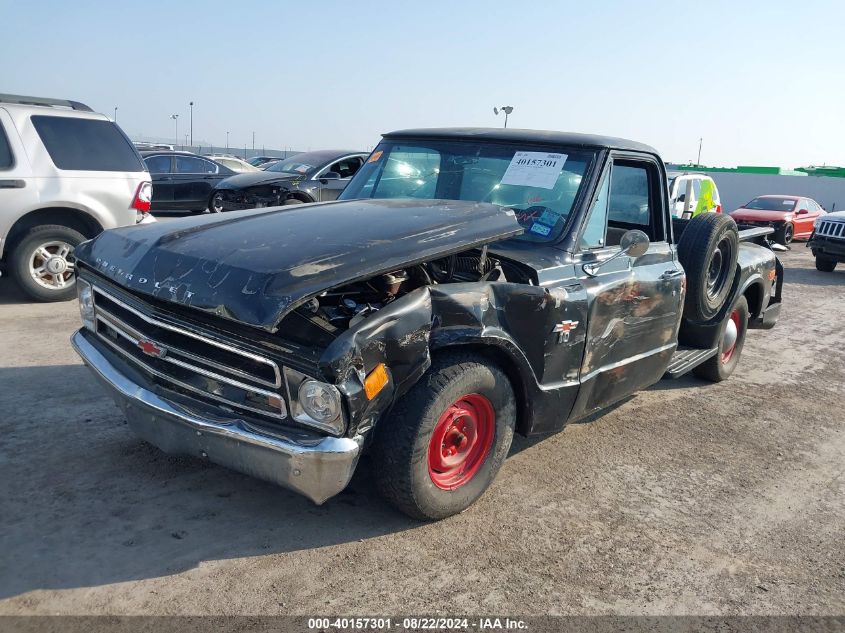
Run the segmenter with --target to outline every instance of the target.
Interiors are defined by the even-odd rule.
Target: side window
[[[690,198],[690,202],[694,205],[696,199],[695,190],[693,179],[685,178],[678,183],[678,190],[677,201],[682,203],[686,202],[687,193],[689,192]]]
[[[648,173],[644,166],[635,166],[623,164],[614,164],[609,199],[609,221],[642,226],[648,225],[650,215]]]
[[[645,232],[653,242],[666,240],[663,224],[661,196],[656,167],[651,163],[636,161],[619,160],[614,161],[609,195],[607,245],[618,245],[622,235],[629,229],[639,229]]]
[[[590,211],[586,226],[581,237],[580,246],[583,249],[589,249],[600,248],[606,245],[605,241],[607,222],[608,199],[610,190],[611,170],[607,169],[604,174],[599,189],[598,195]]]
[[[170,173],[171,171],[171,156],[152,156],[145,159],[145,163],[148,169],[151,174]]]
[[[701,179],[693,179],[693,200],[697,201],[701,195]]]
[[[330,166],[327,171],[331,171],[339,174],[342,179],[350,178],[360,167],[362,163],[361,159],[357,157],[354,157],[342,160],[335,163]]]
[[[217,173],[217,168],[214,163],[199,158],[187,156],[175,156],[175,173],[191,174]]]
[[[716,204],[720,204],[720,198],[718,189],[715,183],[712,179],[708,179],[711,185],[713,199]]]
[[[0,170],[10,169],[14,164],[13,156],[11,150],[11,148],[4,130],[2,124],[0,124]]]

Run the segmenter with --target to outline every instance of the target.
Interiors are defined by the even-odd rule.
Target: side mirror
[[[595,276],[604,265],[624,255],[628,256],[635,259],[645,254],[649,247],[650,241],[647,235],[641,230],[632,229],[627,231],[621,238],[620,243],[620,251],[615,254],[611,257],[601,262],[593,264],[585,264],[583,267],[584,272],[590,276]]]
[[[804,215],[809,213],[807,209],[801,209],[798,211],[798,215]]]
[[[321,181],[337,180],[341,179],[340,173],[330,171],[324,173],[320,178]]]
[[[626,232],[622,237],[620,241],[620,245],[623,253],[635,259],[645,254],[649,248],[650,242],[648,237],[643,231],[634,229]]]

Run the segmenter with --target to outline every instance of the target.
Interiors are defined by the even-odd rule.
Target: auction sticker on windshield
[[[526,186],[550,189],[554,187],[566,161],[568,155],[551,153],[516,151],[500,183],[506,185]]]

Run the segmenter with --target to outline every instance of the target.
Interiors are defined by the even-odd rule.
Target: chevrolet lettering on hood
[[[107,261],[100,258],[95,258],[96,267],[115,279],[122,279],[128,282],[134,281],[135,277],[132,273],[127,272],[115,265],[111,264]],[[145,277],[138,277],[136,282],[140,287],[152,283],[152,287],[156,290],[165,290],[170,292],[175,297],[179,290],[178,286],[150,280]],[[185,290],[183,296],[184,300],[189,300],[193,294],[191,291]]]
[[[747,328],[773,328],[780,311],[783,270],[766,241],[772,229],[739,230],[731,218],[706,212],[690,220],[673,220],[660,185],[666,181],[664,164],[652,147],[609,137],[506,129],[447,129],[398,131],[387,135],[370,155],[333,158],[326,188],[355,172],[336,201],[296,205],[275,175],[236,175],[227,195],[240,196],[238,182],[251,194],[236,204],[269,206],[106,231],[75,249],[82,326],[72,343],[121,408],[135,433],[168,453],[194,455],[299,492],[319,505],[346,488],[363,453],[371,455],[377,488],[398,509],[420,520],[440,519],[465,510],[487,489],[508,454],[513,434],[543,435],[598,412],[661,379],[691,372],[712,381],[725,380],[738,364]],[[627,171],[624,195],[601,193],[618,159]]]

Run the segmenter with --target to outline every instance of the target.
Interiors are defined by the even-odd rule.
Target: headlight
[[[341,409],[340,394],[334,386],[314,380],[307,380],[299,387],[299,402],[305,412],[316,421],[325,424],[332,422],[340,417]]]
[[[92,286],[87,282],[78,277],[76,283],[77,289],[79,310],[83,326],[93,332],[95,331],[95,313],[94,300]]]

